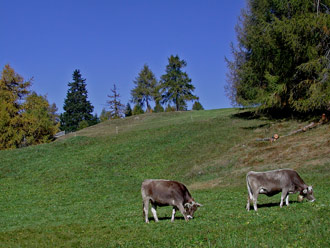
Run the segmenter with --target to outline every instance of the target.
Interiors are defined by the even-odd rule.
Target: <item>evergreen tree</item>
[[[156,101],[156,106],[155,104],[154,111],[155,113],[164,112],[164,108],[163,107],[160,103],[160,101]]]
[[[142,107],[138,104],[136,104],[133,109],[132,114],[135,115],[143,114],[144,112]]]
[[[176,108],[172,106],[169,104],[168,104],[165,110],[165,112],[172,112],[176,111]]]
[[[78,130],[79,123],[82,121],[87,121],[89,125],[95,124],[95,119],[92,113],[94,108],[91,103],[87,100],[88,94],[86,87],[86,82],[85,84],[86,79],[83,79],[79,70],[75,70],[73,74],[73,82],[68,83],[69,88],[67,94],[64,104],[63,108],[65,112],[60,116],[61,122],[61,129],[67,132],[72,132]]]
[[[151,109],[150,105],[150,101],[154,99],[157,85],[157,81],[153,73],[146,64],[140,72],[138,76],[133,82],[136,86],[135,87],[131,92],[132,98],[132,102],[136,104],[139,104],[142,108],[145,104],[146,106],[146,111],[150,111]]]
[[[233,61],[227,60],[229,71],[226,90],[233,103],[244,106],[258,106],[257,111],[266,111],[270,113],[282,113],[301,114],[314,111],[325,111],[330,105],[330,24],[330,0],[315,1],[305,0],[249,0],[247,10],[243,11],[238,25],[236,29],[238,41],[237,48],[232,45]]]
[[[125,107],[120,101],[120,95],[117,90],[115,83],[113,86],[113,89],[111,89],[112,95],[108,95],[108,96],[110,99],[107,103],[109,106],[110,118],[113,119],[119,118],[123,117],[124,111],[124,107]]]
[[[110,119],[111,116],[109,111],[106,111],[105,107],[104,109],[103,107],[100,117],[100,121],[102,122]]]
[[[125,117],[133,116],[132,115],[132,111],[131,107],[129,103],[127,103],[125,113]]]
[[[200,102],[199,101],[195,101],[192,107],[192,110],[204,110],[204,109]]]
[[[191,83],[192,80],[188,77],[187,73],[181,70],[187,65],[186,61],[182,60],[177,56],[170,55],[172,56],[168,59],[169,63],[166,67],[166,74],[162,75],[161,78],[160,86],[162,94],[162,103],[170,102],[174,103],[177,111],[181,109],[186,109],[186,101],[191,100],[195,100],[199,98],[193,94],[195,87]]]

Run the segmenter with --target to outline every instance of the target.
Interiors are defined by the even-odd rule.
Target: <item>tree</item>
[[[168,104],[165,110],[165,112],[172,112],[176,111],[176,108],[172,106],[169,104]]]
[[[113,119],[119,118],[123,117],[124,111],[124,107],[125,107],[120,101],[120,96],[118,92],[115,83],[113,86],[113,89],[111,89],[112,95],[108,95],[108,96],[110,99],[107,103],[109,106],[110,118]]]
[[[132,114],[135,115],[143,114],[144,112],[141,106],[142,105],[136,104],[133,109]]]
[[[236,28],[238,43],[236,47],[232,46],[233,61],[227,60],[229,71],[227,78],[226,90],[233,103],[242,106],[257,106],[256,111],[272,113],[281,113],[302,114],[314,111],[325,111],[330,105],[330,35],[329,0],[318,1],[302,0],[249,0],[247,10],[243,11],[239,23]]]
[[[9,65],[5,65],[1,75],[0,84],[0,149],[17,148],[22,142],[24,138],[23,125],[22,119],[20,114],[23,110],[22,104],[24,97],[28,95],[31,81],[24,81],[23,77],[16,73]]]
[[[69,82],[68,85],[69,87],[63,108],[65,112],[61,114],[60,118],[61,122],[61,129],[67,132],[72,132],[78,130],[79,123],[84,120],[88,122],[89,125],[95,124],[95,119],[92,113],[94,108],[91,103],[87,100],[88,94],[86,87],[86,79],[83,79],[81,74],[79,70],[75,70],[73,74],[73,82]]]
[[[7,64],[2,71],[0,82],[0,149],[6,149],[22,147],[33,144],[37,144],[51,141],[58,130],[58,125],[56,117],[56,113],[57,109],[55,104],[51,105],[47,101],[46,97],[40,96],[33,92],[30,94],[29,88],[31,84],[31,80],[24,82],[24,79],[18,74]]]
[[[54,113],[54,103],[51,107],[45,96],[41,96],[34,92],[33,92],[27,96],[25,101],[23,105],[24,110],[21,115],[22,116],[23,126],[24,139],[20,146],[25,146],[38,144],[47,142],[53,139],[54,135],[59,131],[59,124],[56,120],[56,113]]]
[[[132,102],[136,104],[139,104],[142,108],[145,104],[146,106],[146,111],[150,111],[151,110],[150,103],[154,98],[155,97],[155,93],[157,86],[157,81],[153,73],[149,68],[148,65],[145,64],[143,68],[140,72],[138,76],[133,82],[136,86],[135,87],[131,92],[132,98]]]
[[[195,101],[192,107],[192,110],[204,110],[204,109],[200,102],[199,101]]]
[[[187,73],[181,70],[187,65],[186,61],[180,59],[177,54],[176,56],[171,55],[168,60],[169,64],[166,67],[166,74],[161,76],[160,87],[162,95],[162,103],[172,102],[174,103],[177,111],[181,109],[186,109],[186,101],[196,100],[199,98],[193,94],[195,87],[191,83],[192,80],[188,77]]]
[[[104,109],[103,107],[100,117],[100,121],[102,122],[110,119],[111,115],[109,111],[106,111],[105,107]]]
[[[132,111],[131,107],[129,103],[127,103],[125,113],[125,117],[133,116],[132,115]]]
[[[154,106],[154,111],[155,113],[164,112],[164,108],[163,107],[160,103],[160,101],[157,101],[155,107]]]

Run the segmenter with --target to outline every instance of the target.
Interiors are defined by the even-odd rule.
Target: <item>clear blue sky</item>
[[[68,88],[68,82],[72,82],[72,74],[75,69],[79,69],[86,80],[89,99],[95,108],[94,112],[100,114],[108,99],[107,95],[111,94],[110,90],[115,82],[121,96],[121,100],[124,105],[131,99],[130,93],[134,86],[133,81],[138,75],[144,64],[148,64],[158,79],[164,74],[169,55],[177,55],[188,63],[185,70],[192,80],[192,84],[196,87],[195,92],[205,109],[213,109],[231,107],[229,99],[225,96],[224,87],[226,80],[227,69],[224,57],[231,57],[230,42],[236,42],[235,28],[241,9],[245,7],[245,0],[224,1],[216,0],[98,0],[11,0],[0,2],[0,28],[1,32],[0,45],[0,70],[8,63],[25,79],[34,78],[31,89],[42,95],[46,95],[50,103],[56,102],[59,112],[63,112],[63,104]]]

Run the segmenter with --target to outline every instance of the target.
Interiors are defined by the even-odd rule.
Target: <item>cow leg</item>
[[[149,223],[148,214],[149,202],[148,198],[147,200],[144,200],[143,203],[143,212],[146,224],[147,223]]]
[[[247,203],[246,208],[247,211],[251,210],[250,209],[250,198],[248,193]]]
[[[289,194],[287,194],[286,201],[286,205],[289,206]]]
[[[284,199],[288,196],[288,192],[286,190],[282,190],[281,198],[280,207],[282,208],[283,207],[283,203]]]
[[[258,193],[259,195],[258,191],[254,193],[256,194],[253,195],[253,202],[254,210],[257,211],[257,203]]]
[[[181,204],[177,206],[179,210],[184,217],[185,221],[189,221],[189,219],[186,214],[185,211],[185,210],[182,204]]]
[[[171,222],[174,222],[175,217],[176,209],[177,208],[173,207],[172,212]]]
[[[157,206],[153,204],[152,203],[151,210],[154,217],[155,222],[158,222],[159,221],[157,215],[156,210]]]

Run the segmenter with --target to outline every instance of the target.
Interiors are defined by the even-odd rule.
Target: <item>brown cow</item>
[[[194,212],[202,205],[194,201],[185,185],[179,182],[161,179],[148,179],[143,182],[141,187],[141,191],[143,202],[143,213],[145,218],[145,222],[149,223],[148,215],[149,201],[151,202],[151,210],[155,221],[158,222],[158,219],[156,211],[157,206],[173,206],[172,215],[171,221],[174,221],[176,209],[180,211],[184,217],[186,221],[193,217]]]
[[[280,207],[284,206],[283,205],[283,201],[285,198],[287,207],[289,204],[289,194],[300,192],[299,193],[300,196],[306,198],[310,201],[315,201],[312,186],[307,186],[295,170],[288,169],[278,169],[280,170],[275,170],[263,172],[255,172],[251,171],[247,173],[246,179],[248,192],[248,200],[246,208],[249,212],[250,208],[250,201],[253,201],[254,209],[257,212],[257,202],[258,194],[265,194],[268,196],[272,196],[281,192],[282,192],[281,197]]]

